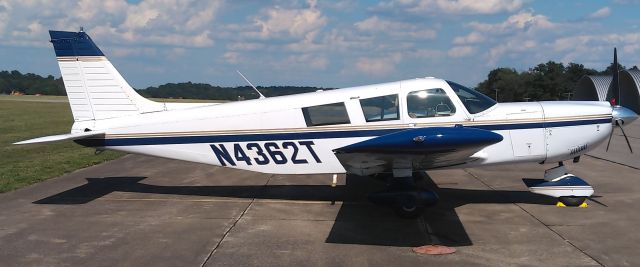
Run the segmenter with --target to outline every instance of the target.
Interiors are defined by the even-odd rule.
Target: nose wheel
[[[582,205],[585,201],[587,197],[583,196],[563,196],[558,198],[558,201],[566,206],[573,207],[577,207]]]
[[[592,186],[582,179],[572,174],[567,173],[563,164],[559,164],[559,166],[548,170],[545,173],[545,179],[522,179],[531,192],[544,195],[555,197],[558,199],[558,206],[581,207],[586,207],[585,200],[593,194],[594,190]]]

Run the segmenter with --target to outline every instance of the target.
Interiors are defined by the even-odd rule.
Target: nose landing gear
[[[558,206],[586,207],[585,199],[594,194],[594,188],[582,179],[572,174],[567,173],[566,169],[561,161],[559,166],[545,171],[545,179],[522,179],[531,192],[558,198]]]

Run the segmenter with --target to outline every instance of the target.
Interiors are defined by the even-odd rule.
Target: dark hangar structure
[[[618,71],[617,75],[586,75],[579,80],[574,90],[573,100],[582,101],[611,101],[615,104],[626,107],[640,114],[640,69],[636,68],[631,69]],[[616,94],[616,81],[620,91],[619,99],[615,99]],[[617,64],[617,54],[614,50],[614,64]]]

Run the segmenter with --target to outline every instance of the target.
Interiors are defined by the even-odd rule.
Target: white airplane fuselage
[[[87,122],[77,122],[71,132],[81,132],[86,128],[105,131],[105,139],[82,143],[101,148],[267,173],[288,174],[341,173],[349,172],[364,174],[388,171],[388,159],[362,153],[339,155],[333,150],[376,137],[412,128],[464,126],[489,130],[502,136],[503,140],[484,148],[472,155],[473,160],[451,166],[445,160],[424,166],[413,159],[413,169],[418,170],[453,167],[458,168],[485,165],[524,162],[556,162],[577,157],[591,150],[607,138],[612,129],[612,108],[608,102],[534,102],[500,103],[476,114],[470,114],[446,81],[434,78],[421,78],[395,82],[285,96],[217,104],[196,104],[176,110],[150,112],[137,115]],[[414,118],[407,111],[407,95],[411,92],[434,88],[443,89],[455,107],[455,112],[446,116]],[[349,123],[321,126],[308,126],[301,108],[343,102],[348,114]],[[366,121],[360,99],[398,94],[398,119],[372,122]],[[403,157],[397,154],[390,157]]]
[[[424,207],[435,204],[438,199],[436,192],[419,188],[416,183],[418,172],[433,169],[470,167],[527,162],[560,162],[559,166],[545,171],[544,179],[522,179],[532,192],[558,198],[559,203],[574,206],[584,205],[584,200],[595,191],[586,181],[567,172],[561,161],[578,158],[596,147],[613,133],[613,127],[633,122],[639,116],[629,109],[604,102],[573,101],[499,103],[476,91],[453,82],[431,77],[285,96],[264,98],[219,104],[199,103],[161,103],[148,100],[138,94],[125,80],[85,32],[49,31],[74,119],[71,133],[36,138],[15,143],[26,144],[72,140],[85,146],[187,161],[272,174],[335,174],[348,173],[360,175],[392,173],[394,178],[384,191],[369,194],[368,199],[377,204],[390,205],[401,217],[416,218]]]
[[[443,168],[455,168],[521,162],[556,162],[578,157],[594,148],[612,132],[613,107],[607,102],[537,102],[499,103],[473,90],[452,82],[430,77],[341,89],[218,104],[196,103],[158,103],[143,98],[130,86],[85,32],[49,31],[75,122],[70,133],[27,140],[17,144],[73,140],[81,145],[267,173],[282,174],[353,173],[365,175],[391,171],[403,177],[415,171]],[[615,109],[625,114],[627,110]]]

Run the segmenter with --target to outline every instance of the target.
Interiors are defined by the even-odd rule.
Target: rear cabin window
[[[429,89],[411,92],[407,96],[407,108],[409,117],[414,118],[420,118],[439,117],[450,116],[455,114],[456,109],[444,90],[439,88]]]
[[[360,99],[361,108],[362,108],[365,119],[368,122],[372,122],[390,120],[395,120],[399,119],[398,94],[390,95],[383,96],[364,99]]]
[[[346,124],[350,123],[347,111],[344,102],[335,103],[308,107],[302,108],[302,110],[307,126],[318,126],[325,125],[342,124]]]

